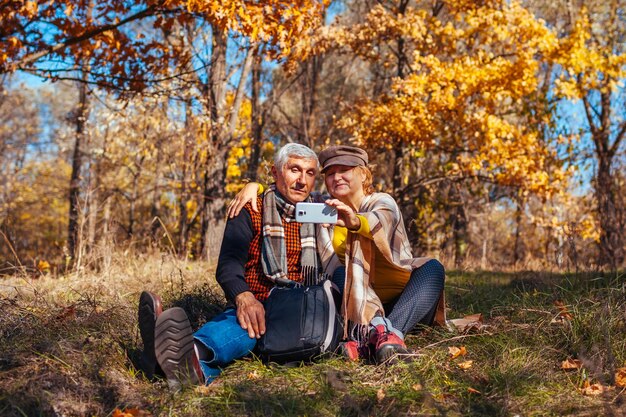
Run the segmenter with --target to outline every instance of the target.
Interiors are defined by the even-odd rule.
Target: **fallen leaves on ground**
[[[67,321],[71,320],[76,319],[76,309],[75,305],[72,305],[67,307],[63,307],[57,316],[54,318],[59,321]]]
[[[566,306],[563,302],[564,301],[557,300],[553,302],[555,306],[556,306],[559,311],[558,316],[551,320],[551,324],[561,324],[565,323],[566,320],[571,320],[574,318],[573,317],[569,312]]]
[[[449,354],[451,357],[451,359],[454,359],[460,356],[463,356],[467,354],[467,352],[465,346],[458,347],[454,346],[450,346],[452,347],[448,347]]]
[[[377,396],[377,401],[380,402],[384,399],[386,395],[384,390],[385,389],[381,388],[377,391],[376,398]]]
[[[483,394],[480,391],[475,389],[471,387],[468,387],[467,390],[469,393],[476,394],[480,394],[478,395]]]
[[[561,369],[567,370],[571,370],[578,369],[582,368],[582,361],[575,359],[574,359],[569,358],[561,362]]]
[[[471,331],[480,331],[483,327],[483,317],[481,313],[469,315],[459,319],[455,319],[447,320],[461,333],[467,333]]]
[[[582,386],[581,391],[583,395],[592,396],[596,396],[602,394],[604,391],[604,387],[599,383],[597,383],[591,384],[587,379]]]
[[[617,369],[615,375],[615,385],[618,387],[626,388],[626,367],[622,367],[622,368]]]
[[[153,415],[150,412],[143,410],[132,408],[121,410],[116,408],[113,413],[111,417],[148,417]]]
[[[457,363],[457,366],[463,370],[467,370],[471,368],[473,364],[473,360],[466,360],[468,361],[464,361]]]

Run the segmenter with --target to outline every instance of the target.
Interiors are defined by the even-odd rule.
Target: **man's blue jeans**
[[[209,355],[205,358],[201,358],[200,363],[207,385],[221,373],[223,367],[235,360],[243,357],[249,354],[255,347],[257,340],[249,337],[248,332],[241,327],[237,320],[235,309],[227,309],[200,328],[194,335],[195,341],[207,348]]]

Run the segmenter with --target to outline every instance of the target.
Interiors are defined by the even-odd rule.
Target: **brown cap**
[[[341,145],[337,146],[332,146],[325,149],[319,153],[318,158],[323,172],[331,166],[336,165],[340,165],[353,167],[358,166],[367,166],[368,162],[368,156],[365,150],[356,147]]]

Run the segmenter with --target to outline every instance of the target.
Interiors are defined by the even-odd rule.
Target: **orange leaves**
[[[561,369],[565,371],[573,371],[575,370],[580,372],[582,383],[577,387],[580,393],[586,396],[598,396],[604,393],[605,391],[614,389],[616,387],[626,389],[626,367],[623,367],[616,370],[614,376],[614,386],[606,386],[598,382],[592,383],[592,381],[588,375],[588,371],[584,367],[582,360],[569,358],[561,362]]]
[[[465,346],[461,346],[460,348],[455,346],[452,346],[447,348],[451,359],[454,359],[460,356],[463,356],[467,354],[467,352]]]
[[[130,408],[122,410],[121,410],[117,408],[112,412],[112,417],[148,417],[153,415],[150,412],[143,410],[135,408]]]
[[[450,346],[452,347],[448,347],[448,352],[450,356],[450,361],[455,359],[466,355],[467,353],[465,346],[458,347],[454,346]],[[463,360],[465,361],[456,362],[456,365],[461,369],[465,371],[471,368],[473,364],[473,360]]]
[[[461,369],[465,371],[471,368],[473,364],[473,360],[466,360],[468,361],[464,361],[457,363],[457,366]]]
[[[555,324],[556,323],[560,324],[564,324],[565,322],[573,319],[573,317],[569,312],[566,306],[562,301],[558,300],[557,299],[554,303],[558,310],[559,311],[557,316],[553,319],[552,318],[551,324]]]
[[[626,388],[626,367],[624,367],[617,369],[617,370],[614,377],[615,381],[615,386],[622,388]]]
[[[573,370],[582,368],[582,363],[580,360],[576,359],[571,359],[569,358],[561,362],[561,369],[568,370]]]
[[[597,396],[603,393],[605,389],[602,384],[598,383],[590,384],[589,380],[585,380],[583,386],[580,390],[583,395],[592,396]]]
[[[552,166],[554,153],[543,140],[537,122],[529,122],[527,102],[537,94],[539,82],[537,75],[543,59],[558,45],[556,34],[517,3],[494,0],[473,8],[457,7],[448,3],[445,20],[421,10],[409,8],[400,14],[379,6],[373,7],[360,25],[334,28],[325,32],[322,43],[334,36],[334,43],[354,54],[386,68],[399,64],[384,54],[384,48],[372,46],[390,44],[401,36],[416,51],[408,57],[410,70],[394,78],[389,89],[377,97],[357,102],[337,123],[362,144],[373,147],[394,146],[399,143],[406,143],[429,152],[450,152],[454,175],[479,176],[502,185],[521,187],[534,193],[549,195],[559,188],[566,175],[559,167]]]
[[[50,270],[50,265],[47,261],[43,260],[39,260],[37,264],[37,267],[38,271],[44,274],[49,272]]]

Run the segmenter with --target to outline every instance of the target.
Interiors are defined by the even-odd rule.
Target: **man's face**
[[[276,183],[276,187],[279,193],[292,203],[302,202],[308,197],[314,186],[317,173],[317,161],[314,159],[309,159],[294,157],[289,157],[287,161],[280,171],[274,166],[272,172]]]

